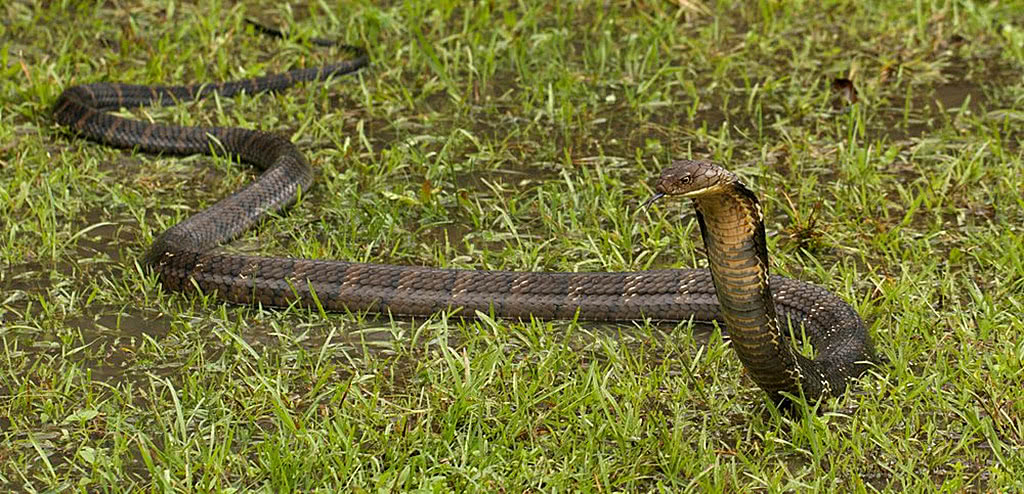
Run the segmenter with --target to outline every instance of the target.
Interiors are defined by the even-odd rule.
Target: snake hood
[[[656,194],[647,204],[665,196],[692,198],[709,261],[709,267],[721,309],[721,318],[736,351],[755,382],[778,402],[784,393],[816,399],[842,390],[851,377],[861,374],[871,362],[878,362],[864,324],[853,308],[830,293],[810,285],[789,285],[770,275],[764,220],[756,195],[742,183],[737,175],[709,161],[693,160],[676,160],[662,172],[655,185]],[[788,329],[801,327],[812,342],[818,356],[813,360],[794,351]],[[778,310],[778,304],[797,304],[803,307],[800,314]]]

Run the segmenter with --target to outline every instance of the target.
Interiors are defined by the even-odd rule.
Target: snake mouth
[[[703,196],[710,196],[722,193],[728,189],[729,184],[717,183],[687,191],[679,194],[680,197],[691,199],[696,199]]]
[[[706,187],[681,194],[682,197],[691,199],[717,191],[717,184],[716,186]]]

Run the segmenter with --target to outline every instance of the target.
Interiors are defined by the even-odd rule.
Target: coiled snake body
[[[53,117],[77,135],[112,146],[175,154],[226,152],[263,170],[258,180],[163,232],[150,248],[144,262],[168,289],[190,292],[198,288],[232,302],[282,306],[295,302],[343,311],[370,311],[409,315],[423,315],[459,307],[467,315],[479,310],[501,317],[573,318],[614,321],[641,319],[715,321],[724,324],[735,348],[754,381],[775,400],[782,402],[782,393],[803,394],[809,399],[841,392],[849,380],[861,374],[876,358],[863,321],[850,306],[821,287],[769,274],[764,228],[757,200],[732,174],[708,162],[680,160],[663,172],[657,186],[660,195],[677,195],[694,199],[712,269],[683,269],[631,272],[553,273],[461,270],[228,254],[214,249],[295,200],[296,194],[311,185],[312,176],[309,162],[287,138],[264,132],[231,127],[200,128],[161,125],[114,116],[105,110],[201,98],[217,92],[224,97],[243,92],[277,91],[301,81],[317,80],[358,70],[369,62],[361,50],[351,61],[234,82],[163,87],[108,83],[87,84],[67,88],[54,104]],[[795,352],[785,320],[806,332],[817,354],[813,361]]]

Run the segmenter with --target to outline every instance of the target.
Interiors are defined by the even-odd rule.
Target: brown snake
[[[464,315],[483,310],[499,317],[625,321],[638,319],[716,321],[725,326],[739,357],[755,382],[776,402],[782,402],[782,393],[803,394],[810,400],[840,392],[877,359],[864,323],[851,306],[819,286],[769,274],[764,227],[757,198],[729,172],[709,162],[680,160],[664,171],[657,185],[658,194],[693,198],[712,269],[682,269],[630,272],[553,273],[462,270],[229,254],[215,249],[289,204],[312,183],[312,171],[306,159],[287,138],[266,132],[230,127],[191,127],[167,126],[115,116],[106,110],[196,99],[217,93],[222,96],[280,90],[299,82],[318,80],[358,70],[369,62],[364,51],[355,48],[356,58],[318,68],[304,69],[233,82],[179,86],[149,86],[114,83],[97,83],[67,87],[54,105],[53,118],[79,136],[113,146],[158,153],[188,154],[224,152],[264,170],[256,181],[163,232],[150,248],[144,262],[169,289],[192,293],[196,288],[231,302],[277,306],[322,304],[325,309],[419,315],[460,308]],[[807,334],[817,354],[813,360],[796,353],[789,339],[790,326]]]

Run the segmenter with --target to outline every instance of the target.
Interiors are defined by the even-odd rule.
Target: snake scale
[[[751,378],[778,403],[786,403],[784,392],[812,399],[841,393],[850,381],[878,361],[864,323],[852,307],[820,286],[769,274],[764,225],[756,197],[731,173],[709,162],[680,160],[664,170],[657,184],[658,194],[690,197],[695,205],[712,269],[681,269],[622,272],[555,273],[463,270],[230,254],[215,249],[294,201],[298,193],[312,185],[311,167],[295,145],[281,135],[233,127],[189,127],[161,125],[117,116],[107,110],[198,99],[216,93],[221,96],[282,90],[294,84],[351,73],[369,64],[365,50],[346,46],[355,53],[352,59],[332,64],[232,82],[170,86],[151,86],[104,82],[72,86],[63,91],[52,109],[55,120],[76,135],[108,145],[153,153],[190,154],[219,152],[230,155],[263,170],[256,181],[163,232],[149,249],[144,262],[168,289],[186,292],[201,290],[231,302],[283,306],[295,303],[341,311],[367,311],[405,315],[425,315],[458,308],[467,315],[481,310],[499,317],[623,321],[642,319],[716,321],[723,325]],[[790,326],[806,333],[817,355],[812,360],[796,352],[789,338]]]

